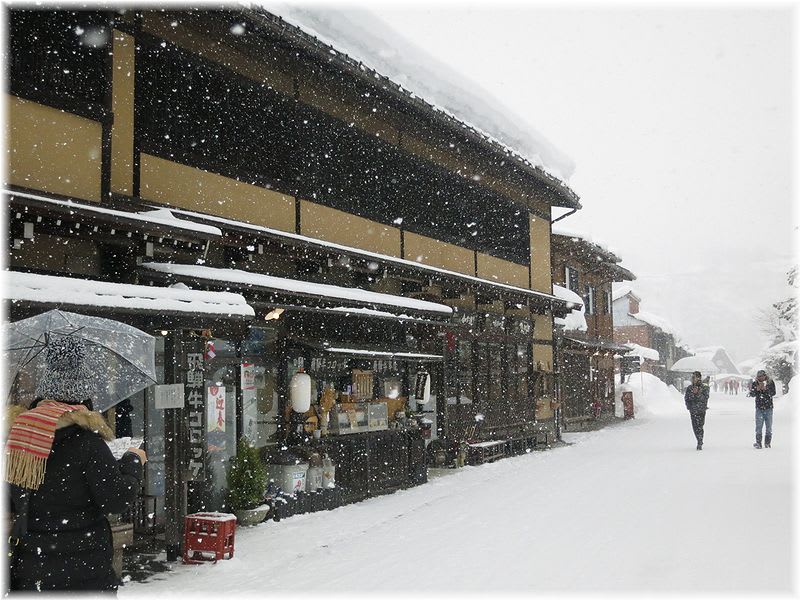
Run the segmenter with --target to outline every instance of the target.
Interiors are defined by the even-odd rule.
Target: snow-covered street
[[[753,400],[744,396],[711,395],[703,452],[696,451],[689,419],[679,394],[646,398],[647,408],[635,419],[596,432],[564,434],[570,446],[512,458],[479,467],[469,467],[434,478],[426,485],[327,512],[308,514],[237,531],[235,558],[197,566],[175,565],[173,573],[162,574],[144,584],[130,583],[120,590],[121,597],[209,590],[239,592],[297,591],[490,591],[601,592],[615,590],[684,593],[713,592],[789,592],[792,586],[792,475],[791,468],[792,394],[776,398],[773,449],[753,449]]]

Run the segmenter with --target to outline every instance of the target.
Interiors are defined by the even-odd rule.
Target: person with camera
[[[762,449],[762,429],[765,429],[764,436],[764,444],[766,448],[770,448],[772,437],[773,403],[773,398],[776,394],[776,389],[774,381],[769,377],[764,370],[759,370],[755,379],[751,382],[750,387],[749,396],[755,397],[755,410],[756,440],[753,446],[758,449]]]
[[[709,383],[703,381],[701,372],[696,371],[692,374],[691,383],[686,389],[685,394],[685,405],[690,414],[693,429],[697,442],[696,450],[702,450],[704,431],[705,414],[707,409],[709,396]]]

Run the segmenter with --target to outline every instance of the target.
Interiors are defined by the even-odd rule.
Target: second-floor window
[[[565,286],[570,290],[574,292],[578,293],[578,271],[568,265],[563,268],[565,268]]]
[[[595,295],[595,290],[593,286],[586,284],[585,286],[583,299],[584,299],[585,310],[586,314],[596,314]]]
[[[604,314],[611,314],[612,310],[613,300],[612,292],[610,289],[606,289],[604,294],[605,298]]]

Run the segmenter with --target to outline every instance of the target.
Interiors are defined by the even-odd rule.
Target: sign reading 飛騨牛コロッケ
[[[205,459],[206,449],[204,432],[205,428],[205,399],[204,362],[203,353],[187,353],[187,367],[185,387],[186,401],[185,406],[187,418],[188,442],[185,463],[187,481],[203,481],[205,477]]]

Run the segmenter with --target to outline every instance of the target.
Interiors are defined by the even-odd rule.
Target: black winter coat
[[[709,397],[709,387],[705,384],[698,385],[700,386],[689,385],[685,392],[685,403],[688,410],[697,412],[707,410],[707,405]]]
[[[10,589],[18,590],[115,590],[119,582],[112,568],[113,550],[111,532],[107,514],[125,512],[136,497],[142,476],[142,467],[136,454],[126,453],[118,462],[97,431],[97,418],[103,419],[98,413],[67,413],[62,419],[81,421],[81,424],[59,424],[46,468],[44,481],[37,491],[30,492],[28,512],[28,533],[22,538],[10,567]]]
[[[776,387],[773,379],[768,378],[766,380],[766,390],[758,390],[758,381],[756,380],[751,381],[749,395],[755,398],[755,405],[757,409],[773,409],[773,398],[776,394]]]

